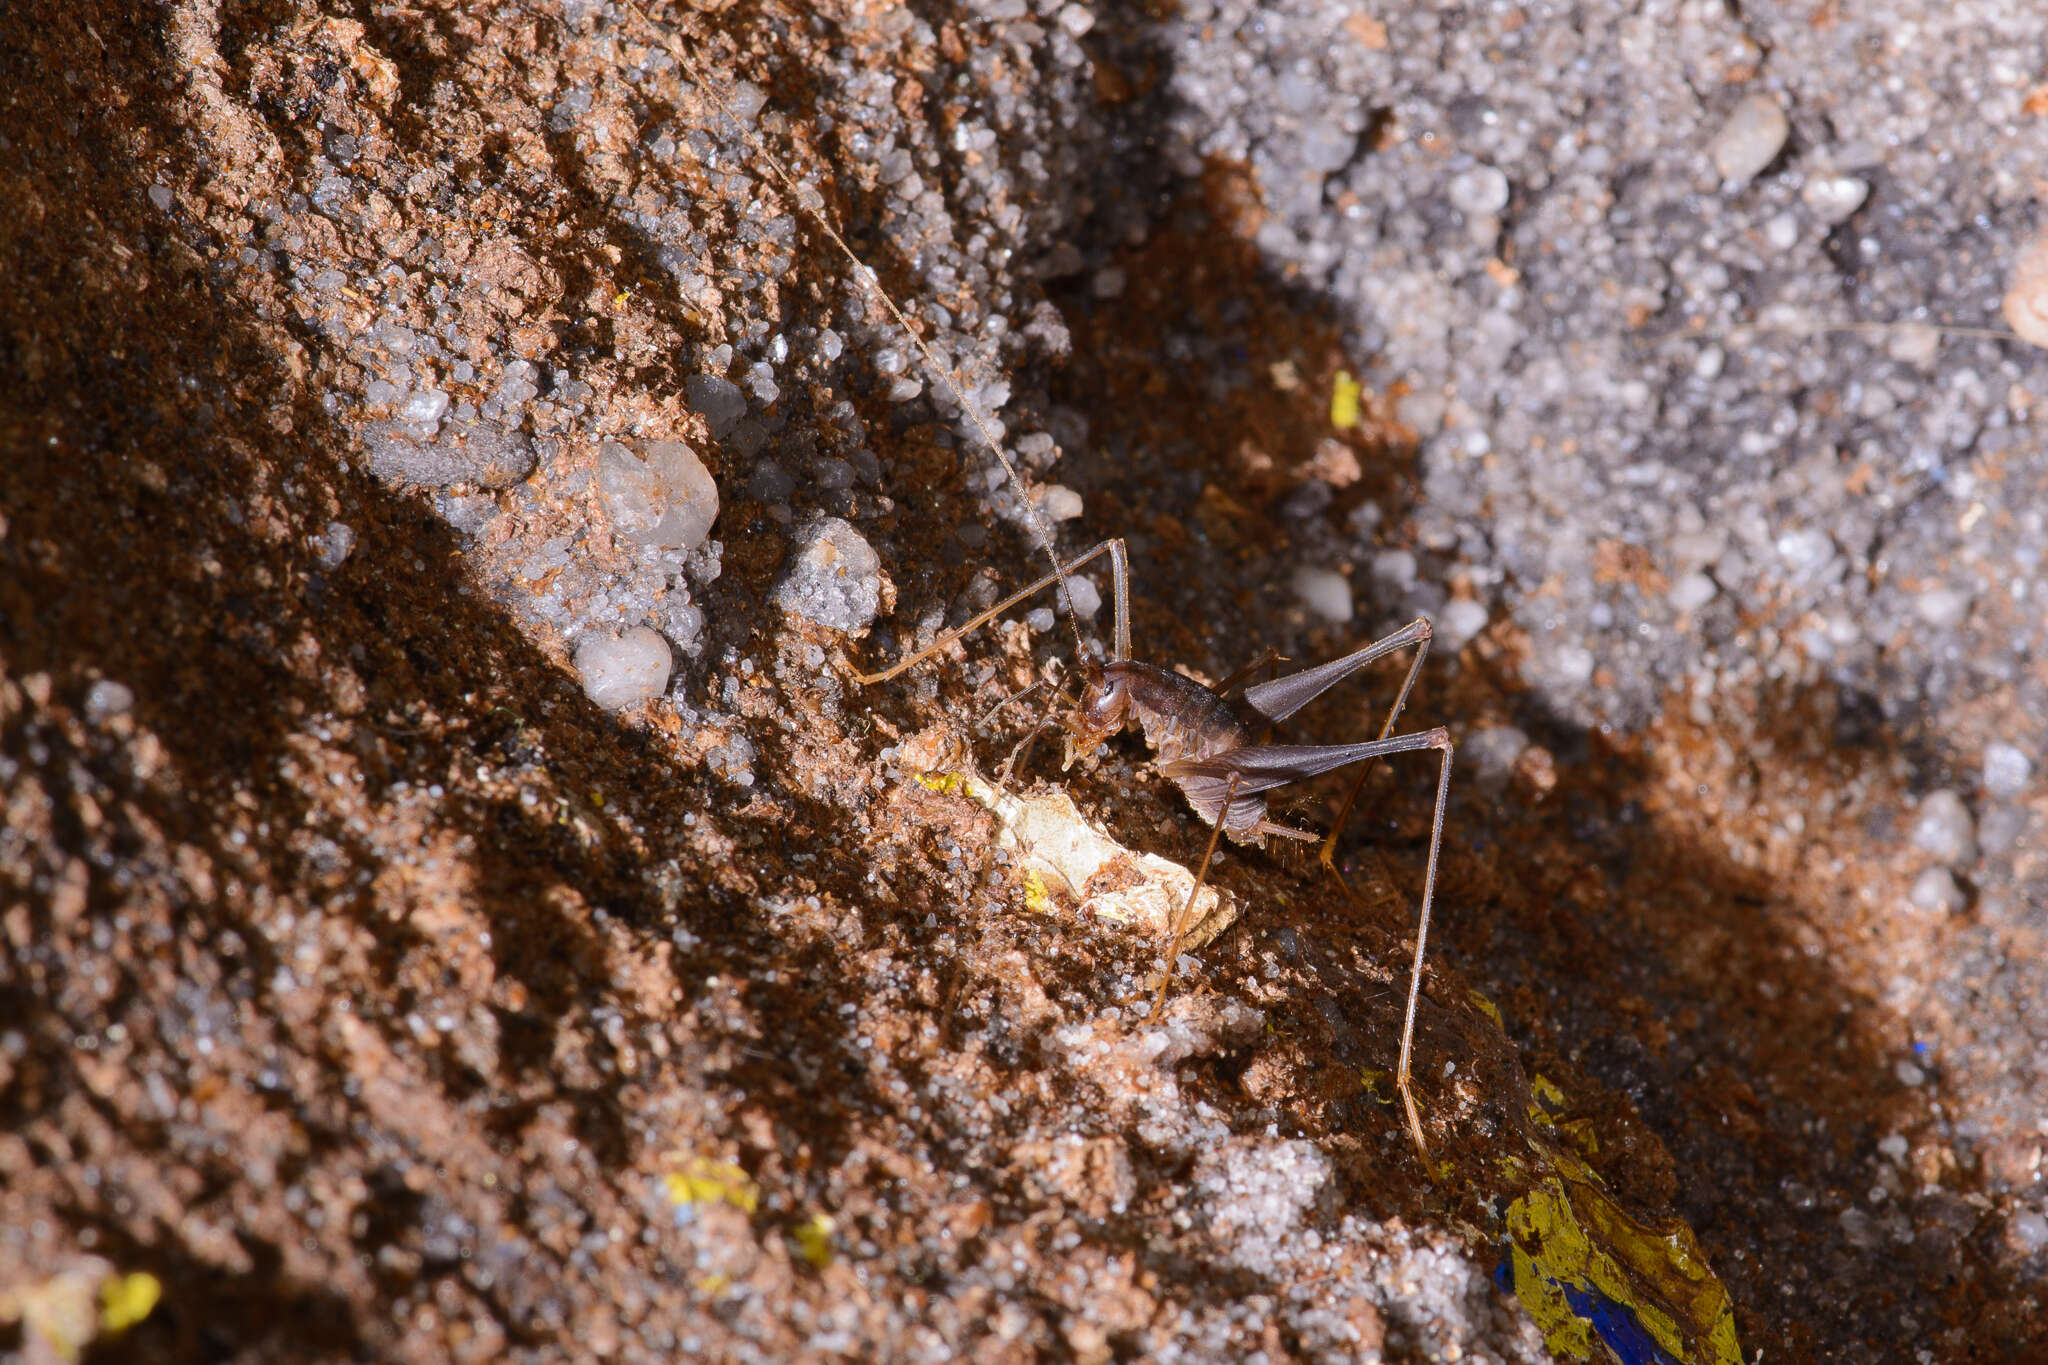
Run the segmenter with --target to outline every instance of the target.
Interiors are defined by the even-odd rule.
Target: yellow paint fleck
[[[1044,879],[1035,868],[1025,868],[1023,876],[1026,907],[1035,914],[1052,915],[1057,908]]]
[[[1531,1092],[1546,1112],[1543,1116],[1547,1122],[1550,1113],[1561,1112],[1569,1106],[1567,1100],[1561,1089],[1546,1076],[1539,1073],[1531,1079]]]
[[[751,1215],[758,1208],[759,1192],[755,1183],[736,1164],[694,1156],[682,1162],[662,1176],[662,1188],[665,1195],[676,1206],[727,1203]]]
[[[1597,1156],[1600,1150],[1600,1144],[1593,1120],[1585,1118],[1564,1121],[1557,1124],[1557,1132],[1573,1143],[1586,1157]]]
[[[1467,994],[1469,1001],[1504,1031],[1505,1025],[1501,1011],[1486,995],[1475,989],[1468,989]]]
[[[100,1289],[100,1328],[103,1333],[114,1334],[122,1332],[146,1319],[161,1299],[162,1286],[157,1277],[146,1272],[136,1272],[110,1278]]]
[[[161,1281],[144,1271],[121,1275],[100,1258],[84,1258],[80,1264],[42,1280],[19,1287],[0,1288],[0,1328],[19,1321],[23,1345],[29,1359],[75,1363],[95,1341],[117,1335],[147,1318],[161,1299]]]
[[[792,1232],[792,1239],[801,1257],[814,1267],[822,1269],[830,1264],[833,1258],[831,1238],[836,1226],[835,1220],[822,1212],[815,1212]]]
[[[1601,1191],[1579,1180],[1555,1174],[1545,1176],[1509,1208],[1506,1221],[1511,1241],[1509,1271],[1515,1293],[1527,1308],[1554,1353],[1581,1360],[1592,1359],[1597,1336],[1593,1319],[1579,1309],[1602,1301],[1610,1319],[1628,1315],[1673,1359],[1689,1365],[1742,1365],[1731,1303],[1725,1290],[1701,1258],[1692,1232],[1681,1223],[1655,1229],[1637,1222]]]
[[[1330,424],[1339,431],[1353,429],[1359,425],[1362,413],[1362,386],[1347,371],[1339,370],[1334,377],[1330,408]]]

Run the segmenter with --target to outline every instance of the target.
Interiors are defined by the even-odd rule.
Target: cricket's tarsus
[[[1067,563],[1060,562],[1051,527],[1028,497],[1018,469],[995,436],[992,426],[869,268],[827,219],[816,191],[799,183],[767,149],[687,52],[677,60],[735,127],[765,168],[829,239],[912,342],[1005,469],[1053,571],[937,638],[932,643],[880,672],[853,675],[863,686],[889,681],[1045,588],[1057,585],[1073,634],[1084,683],[1081,694],[1064,720],[1066,767],[1133,722],[1140,726],[1155,751],[1157,771],[1180,787],[1193,809],[1213,827],[1192,888],[1176,920],[1153,1017],[1163,1009],[1196,901],[1221,836],[1260,846],[1268,835],[1311,843],[1322,837],[1268,820],[1267,791],[1351,764],[1365,763],[1323,845],[1321,862],[1335,875],[1333,847],[1372,762],[1381,756],[1436,750],[1439,770],[1396,1081],[1410,1135],[1428,1170],[1428,1151],[1410,1081],[1413,1041],[1440,856],[1453,746],[1445,728],[1396,736],[1391,733],[1425,660],[1433,629],[1425,618],[1331,662],[1245,687],[1235,703],[1228,697],[1237,683],[1278,660],[1272,651],[1215,689],[1164,667],[1131,658],[1128,556],[1122,539],[1107,540]],[[1279,745],[1263,742],[1265,732],[1368,663],[1411,646],[1415,656],[1376,739],[1340,745]],[[1098,663],[1088,657],[1068,589],[1068,576],[1106,553],[1113,580],[1113,639],[1109,659]],[[1051,723],[1051,708],[1012,754],[1005,776],[1036,735]]]

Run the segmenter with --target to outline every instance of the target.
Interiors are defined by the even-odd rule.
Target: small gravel
[[[616,636],[592,635],[578,644],[574,659],[586,696],[605,711],[618,711],[663,694],[674,662],[670,646],[660,634],[645,627],[633,627]]]
[[[2005,320],[2021,338],[2035,346],[2048,348],[2048,234],[2030,241],[2018,252],[2011,270],[2008,287],[2002,302],[2002,310]]]
[[[348,559],[356,544],[356,534],[348,524],[338,521],[330,521],[311,541],[315,555],[315,561],[321,568],[330,572],[338,568]]]
[[[1910,900],[1917,909],[1931,913],[1951,913],[1961,910],[1966,903],[1966,897],[1954,876],[1945,866],[1925,869],[1916,879],[1910,893]]]
[[[1745,181],[1761,173],[1779,156],[1790,134],[1790,124],[1779,102],[1769,95],[1757,94],[1744,98],[1734,109],[1712,143],[1711,154],[1717,171],[1724,181]]]
[[[1305,566],[1293,575],[1293,590],[1303,606],[1321,620],[1336,624],[1350,622],[1354,611],[1350,582],[1343,575],[1331,569]]]
[[[437,488],[471,484],[489,488],[506,487],[527,477],[536,468],[537,458],[529,439],[521,432],[486,423],[470,422],[437,423],[437,434],[425,436],[419,424],[408,421],[377,423],[363,429],[370,472],[389,483]]]
[[[1984,749],[1982,767],[1982,783],[1987,793],[1997,798],[2012,798],[2023,795],[2033,780],[2034,762],[2023,749],[2003,741],[1991,741]]]
[[[704,418],[713,439],[723,440],[747,413],[747,401],[739,386],[722,377],[706,374],[696,374],[685,380],[685,393],[690,407]]]
[[[1414,554],[1406,550],[1387,550],[1374,556],[1371,566],[1371,575],[1377,588],[1390,595],[1400,595],[1413,587],[1418,577],[1418,560]]]
[[[1966,867],[1975,860],[1977,847],[1975,822],[1961,796],[1952,790],[1943,789],[1930,793],[1923,799],[1912,828],[1912,843],[1948,868]]]
[[[1592,678],[1596,665],[1596,658],[1590,650],[1580,645],[1567,643],[1554,648],[1549,660],[1550,672],[1565,687],[1580,687]]]
[[[1462,173],[1451,181],[1448,194],[1452,206],[1468,216],[1491,216],[1499,214],[1510,201],[1510,186],[1507,176],[1495,167],[1480,165]]]
[[[1938,629],[1949,629],[1961,624],[1967,617],[1971,603],[1971,595],[1959,589],[1943,587],[1925,591],[1917,595],[1913,602],[1914,610],[1921,620]]]
[[[1058,523],[1079,518],[1085,510],[1083,499],[1074,490],[1058,484],[1049,484],[1042,487],[1038,492],[1038,502],[1041,511],[1048,521]]]
[[[85,699],[86,716],[95,723],[102,723],[127,713],[134,707],[136,699],[134,691],[124,683],[110,679],[99,679],[90,684]]]
[[[1092,580],[1075,574],[1067,579],[1067,588],[1072,601],[1073,611],[1080,618],[1086,620],[1093,619],[1101,609],[1103,600],[1100,592]]]
[[[881,573],[879,557],[863,536],[848,521],[826,517],[807,531],[774,595],[778,606],[831,629],[849,632],[863,630],[874,620],[879,608]]]
[[[1457,753],[1459,767],[1483,790],[1496,792],[1505,787],[1513,772],[1516,762],[1530,746],[1529,735],[1514,726],[1489,726],[1474,731],[1459,743]]]
[[[1454,654],[1484,630],[1490,618],[1485,607],[1472,599],[1456,599],[1447,604],[1439,614],[1435,623],[1437,637],[1447,651]]]
[[[674,442],[650,442],[639,455],[618,442],[607,442],[600,451],[599,486],[614,525],[621,534],[643,545],[685,551],[694,550],[707,539],[720,508],[718,489],[706,467],[689,446]]]
[[[1859,177],[1822,175],[1808,180],[1801,190],[1801,200],[1825,225],[1834,226],[1847,221],[1863,206],[1870,194],[1870,184]]]

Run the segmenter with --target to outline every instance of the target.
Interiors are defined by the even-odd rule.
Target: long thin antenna
[[[1019,470],[994,435],[989,421],[968,397],[953,370],[944,363],[883,286],[876,271],[863,262],[826,216],[822,196],[814,187],[808,193],[731,106],[691,53],[671,50],[671,55],[738,131],[743,141],[797,206],[824,233],[915,346],[928,368],[943,382],[1005,472],[1042,547],[1052,564],[1060,600],[1065,609],[1076,648],[1076,659],[1085,665],[1086,653],[1066,575],[1060,564],[1050,522],[1029,496]]]

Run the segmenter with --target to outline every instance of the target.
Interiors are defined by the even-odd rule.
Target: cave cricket
[[[1053,570],[883,671],[853,676],[864,687],[893,679],[1046,588],[1055,587],[1072,631],[1084,686],[1059,724],[1065,735],[1064,769],[1134,722],[1155,751],[1155,770],[1179,786],[1196,813],[1213,828],[1192,886],[1175,922],[1153,1017],[1162,1011],[1199,894],[1222,834],[1237,843],[1262,846],[1267,836],[1322,844],[1321,861],[1335,876],[1335,844],[1374,759],[1433,750],[1440,757],[1427,858],[1395,1080],[1410,1136],[1428,1169],[1428,1150],[1411,1084],[1411,1059],[1445,820],[1453,747],[1447,729],[1392,734],[1427,655],[1433,627],[1425,618],[1325,664],[1248,686],[1245,682],[1278,659],[1272,650],[1216,687],[1131,656],[1128,558],[1123,540],[1112,538],[1062,564],[1048,519],[1027,496],[1019,470],[959,381],[826,216],[822,195],[796,181],[685,49],[674,53],[697,87],[713,102],[780,186],[839,251],[961,408],[1007,475]],[[1412,646],[1416,652],[1376,739],[1338,745],[1285,745],[1262,742],[1262,734],[1362,667]],[[1326,837],[1268,819],[1267,792],[1353,763],[1365,763]],[[1096,663],[1082,639],[1067,576],[1107,555],[1113,581],[1112,645],[1107,660]],[[1052,723],[1043,717],[1024,744]]]

